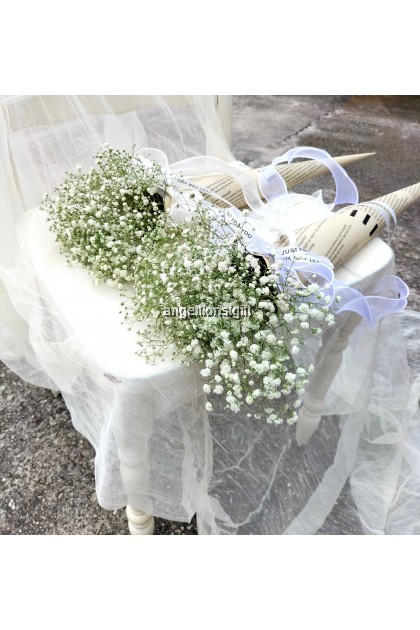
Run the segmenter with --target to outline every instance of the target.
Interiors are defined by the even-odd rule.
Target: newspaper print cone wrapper
[[[181,222],[194,208],[196,200],[190,200],[188,193],[197,192],[200,198],[216,207],[227,208],[248,209],[261,215],[266,215],[268,195],[264,190],[275,178],[274,198],[283,195],[287,198],[287,189],[332,171],[335,179],[341,175],[341,186],[336,182],[337,190],[349,192],[343,182],[343,175],[354,188],[352,197],[345,197],[341,200],[335,199],[335,203],[358,201],[357,189],[342,167],[367,158],[375,154],[368,153],[339,156],[333,159],[327,152],[309,147],[303,147],[289,151],[279,158],[275,158],[269,166],[257,169],[251,169],[235,164],[228,164],[216,158],[201,156],[170,164],[170,176],[173,186],[166,191],[165,209],[170,212],[176,222]],[[142,150],[145,156],[156,160],[169,171],[169,166],[165,156],[153,149]],[[289,162],[296,157],[311,158],[303,162],[293,164]],[[262,185],[262,174],[266,185]],[[282,163],[287,159],[289,163]]]
[[[237,208],[244,208],[248,205],[244,196],[242,188],[239,182],[230,175],[211,175],[198,178],[192,178],[193,182],[222,198]],[[292,164],[280,164],[275,167],[277,171],[284,181],[288,189],[292,188],[308,180],[327,174],[329,171],[328,167],[322,162],[318,160],[308,160]],[[333,157],[332,159],[338,164],[343,167],[367,158],[375,154],[373,153],[363,153]],[[259,176],[261,169],[252,169],[244,171],[258,186]],[[208,194],[207,197],[216,205],[222,205],[219,200],[215,199]],[[260,198],[264,198],[260,189]]]
[[[297,245],[305,249],[328,258],[335,267],[341,265],[386,227],[390,228],[391,222],[395,224],[397,216],[413,203],[420,198],[420,183],[413,185],[367,202],[360,203],[343,208],[331,214],[324,219],[297,230],[295,236]],[[287,238],[283,236],[277,244],[282,247],[287,246]]]
[[[359,203],[341,209],[322,220],[301,228],[294,233],[296,244],[295,260],[299,258],[300,252],[326,257],[335,268],[341,265],[386,227],[390,230],[392,224],[396,224],[397,216],[413,203],[420,198],[420,182],[413,185],[385,195],[368,202]],[[388,275],[381,278],[374,288],[371,295],[365,296],[355,289],[334,281],[334,297],[339,296],[341,301],[338,307],[333,302],[331,309],[336,314],[346,310],[356,312],[373,326],[385,315],[401,311],[406,307],[409,290],[407,286],[399,277]],[[276,243],[281,252],[287,251],[288,238],[284,236]]]

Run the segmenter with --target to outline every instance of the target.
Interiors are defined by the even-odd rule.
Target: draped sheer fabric
[[[39,386],[61,390],[75,427],[95,448],[96,491],[100,505],[111,510],[130,504],[152,515],[186,522],[197,513],[198,532],[204,534],[304,534],[323,533],[412,534],[420,532],[420,437],[419,314],[410,311],[385,317],[372,329],[364,323],[354,331],[337,375],[330,388],[321,427],[306,448],[296,445],[293,427],[272,425],[225,412],[217,400],[212,415],[205,412],[198,367],[165,369],[146,378],[148,366],[135,356],[135,342],[127,337],[126,361],[113,367],[112,358],[117,351],[104,331],[104,347],[90,347],[88,334],[81,334],[63,305],[66,283],[86,289],[86,304],[90,304],[90,278],[85,270],[68,267],[37,208],[45,193],[52,193],[67,171],[93,165],[93,156],[105,141],[116,148],[155,147],[167,153],[170,163],[207,153],[233,163],[213,97],[10,97],[0,100],[0,359],[23,379]],[[308,343],[301,360],[313,359],[320,343],[315,339]],[[121,472],[123,459],[128,466],[135,462],[136,474],[127,480]],[[358,288],[364,292],[376,280],[369,276]],[[92,300],[103,295],[92,285]],[[391,263],[384,273],[395,273]],[[101,324],[106,332],[106,316]]]

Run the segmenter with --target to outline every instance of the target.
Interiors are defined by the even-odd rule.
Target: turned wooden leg
[[[120,383],[121,395],[115,407],[115,415],[117,420],[114,427],[114,432],[117,444],[121,478],[122,484],[126,493],[127,500],[126,515],[127,513],[129,533],[135,535],[151,535],[154,531],[154,518],[147,511],[153,511],[153,505],[150,496],[150,481],[149,440],[152,430],[154,414],[153,402],[147,397],[140,383],[134,381]]]
[[[296,439],[299,445],[306,445],[318,427],[325,404],[325,396],[341,364],[344,351],[348,345],[350,335],[362,319],[358,314],[352,313],[346,319],[340,329],[337,338],[332,342],[336,329],[327,330],[323,336],[322,345],[318,352],[315,362],[314,376],[304,397],[302,405],[299,410],[296,431]]]
[[[147,487],[147,476],[144,469],[140,466],[138,457],[137,455],[131,456],[125,451],[119,450],[120,468],[121,475],[129,500],[135,501],[137,497],[137,492],[143,490]],[[127,505],[126,510],[129,532],[133,535],[152,535],[154,532],[154,517],[141,510],[130,505]]]
[[[126,508],[126,512],[128,520],[128,525],[129,531],[131,535],[154,535],[154,517],[147,514],[139,510],[128,505]]]

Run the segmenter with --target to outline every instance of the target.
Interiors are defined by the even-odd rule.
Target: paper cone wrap
[[[229,203],[238,208],[245,208],[247,205],[240,184],[233,178],[229,175],[213,174],[214,175],[205,176],[198,178],[190,178],[194,183],[213,192],[227,200]],[[313,178],[329,173],[329,169],[321,162],[317,160],[309,160],[292,164],[281,164],[275,167],[284,180],[288,188],[291,188]],[[343,167],[373,155],[373,153],[348,155],[331,158]],[[258,177],[261,169],[251,169],[245,171],[254,181],[258,186]],[[217,200],[208,195],[207,199],[216,205],[223,205]],[[259,197],[263,198],[261,192]]]
[[[382,213],[372,207],[358,204],[344,208],[320,221],[311,224],[296,231],[297,243],[302,248],[329,258],[335,267],[341,265],[381,231],[387,225]],[[397,216],[410,205],[420,198],[420,183],[413,185],[378,198],[369,203],[386,204],[392,208]],[[277,244],[282,247],[288,244],[286,237],[282,237]]]

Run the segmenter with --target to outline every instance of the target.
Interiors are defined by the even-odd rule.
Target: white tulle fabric
[[[178,98],[130,97],[13,97],[0,100],[0,359],[19,376],[35,385],[61,390],[76,428],[90,441],[96,450],[95,471],[98,502],[106,509],[117,509],[129,504],[153,515],[186,522],[196,513],[199,534],[308,534],[319,533],[420,534],[420,439],[419,314],[412,312],[387,316],[373,329],[363,324],[352,335],[340,369],[330,389],[320,429],[306,447],[297,447],[293,427],[271,425],[224,412],[214,400],[215,412],[206,416],[198,368],[183,368],[150,373],[138,363],[131,369],[136,344],[122,367],[103,369],[107,347],[92,349],[84,336],[74,330],[59,298],[38,272],[47,252],[58,269],[63,265],[63,284],[67,273],[79,274],[80,283],[91,282],[84,270],[67,268],[50,233],[46,233],[34,211],[46,191],[51,194],[64,175],[78,164],[88,168],[99,147],[106,141],[116,148],[157,147],[167,154],[170,162],[208,153],[229,162],[235,161],[224,138],[213,97]],[[319,342],[314,340],[306,347],[304,359],[314,357]]]

